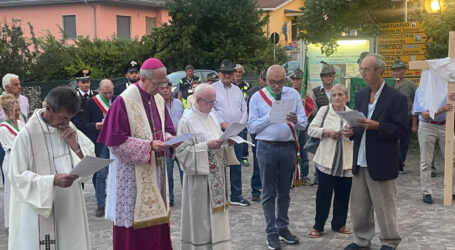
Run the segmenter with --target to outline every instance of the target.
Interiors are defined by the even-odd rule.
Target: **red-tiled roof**
[[[275,8],[283,4],[284,3],[290,1],[288,0],[258,0],[258,7],[261,8]]]

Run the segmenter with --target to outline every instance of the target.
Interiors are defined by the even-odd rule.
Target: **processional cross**
[[[56,244],[55,240],[51,240],[49,234],[46,234],[44,240],[40,240],[40,246],[43,245],[44,245],[44,249],[47,250],[51,250],[51,244],[55,245]]]
[[[453,164],[453,149],[454,123],[454,108],[446,113],[446,127],[445,150],[445,159],[444,192],[444,206],[451,206],[452,202]],[[449,50],[448,55],[450,59],[455,59],[455,31],[449,31]],[[410,69],[428,69],[430,68],[429,64],[425,61],[412,61],[408,64]],[[448,95],[451,93],[455,93],[455,82],[448,82]],[[447,103],[451,104],[455,106],[455,101],[447,97]]]

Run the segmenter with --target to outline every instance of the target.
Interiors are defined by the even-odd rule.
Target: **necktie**
[[[280,94],[276,94],[275,100],[281,100],[281,94],[283,93],[278,93]]]

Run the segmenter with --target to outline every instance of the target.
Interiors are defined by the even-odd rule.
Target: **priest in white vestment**
[[[216,100],[216,92],[209,84],[202,84],[195,89],[195,103],[191,109],[186,109],[178,125],[178,135],[193,133],[202,134],[197,137],[186,141],[176,148],[176,155],[185,173],[182,192],[181,239],[181,249],[196,249],[201,250],[220,249],[231,249],[231,241],[228,210],[229,205],[227,183],[229,183],[226,172],[228,166],[239,164],[235,156],[233,147],[219,139],[222,133],[219,121],[211,111]]]
[[[36,250],[41,249],[50,249],[79,250],[90,249],[90,241],[87,217],[83,192],[81,186],[81,179],[76,175],[68,174],[85,155],[94,156],[94,144],[69,121],[79,111],[80,101],[74,90],[67,87],[58,87],[50,91],[46,98],[46,109],[36,110],[28,122],[18,135],[11,151],[9,176],[11,181],[10,228],[8,246],[9,250],[18,249]]]

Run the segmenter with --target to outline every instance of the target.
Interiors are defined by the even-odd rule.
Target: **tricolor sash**
[[[17,136],[17,135],[19,132],[19,128],[10,121],[8,120],[7,120],[0,125],[0,126],[5,127],[7,128],[12,135]]]
[[[107,115],[109,109],[111,104],[100,94],[99,94],[95,96],[94,95],[93,99],[97,105],[101,110],[104,114],[105,115]]]
[[[154,152],[152,151],[150,163],[143,165],[134,165],[136,181],[136,200],[134,210],[134,220],[133,225],[134,229],[144,228],[164,224],[169,222],[170,215],[169,194],[167,179],[167,172],[164,167],[165,190],[166,199],[163,199],[157,179],[157,162],[162,164],[162,160],[156,158]],[[153,140],[153,136],[142,99],[140,91],[136,85],[132,85],[121,94],[124,101],[127,112],[128,121],[130,126],[131,136],[137,138]],[[153,97],[155,100],[161,122],[161,132],[164,136],[165,122],[165,103],[163,98],[158,94]]]

